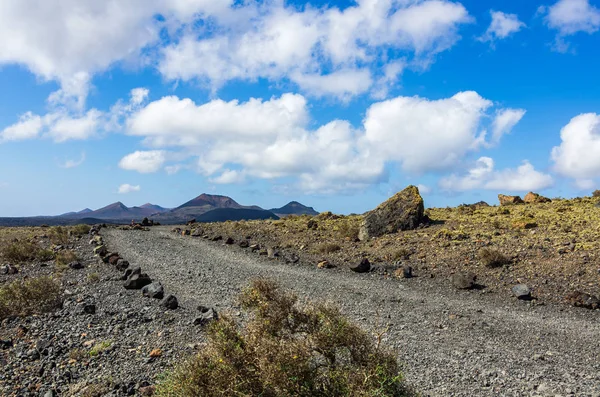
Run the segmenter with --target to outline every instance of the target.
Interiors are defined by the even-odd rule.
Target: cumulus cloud
[[[565,37],[581,32],[592,34],[600,30],[600,9],[590,4],[589,0],[560,0],[550,7],[543,6],[539,8],[538,12],[545,15],[545,21],[549,28],[553,29],[558,31],[553,48],[559,52],[568,52],[571,46],[569,42],[565,40]]]
[[[516,14],[509,14],[499,11],[492,11],[490,13],[492,18],[492,22],[484,34],[480,37],[478,39],[483,42],[499,40],[500,39],[504,39],[521,30],[526,25],[522,22],[521,22]]]
[[[61,164],[61,167],[66,169],[75,168],[83,164],[86,158],[86,156],[85,152],[82,152],[80,158],[77,160],[70,159]]]
[[[50,138],[57,142],[64,142],[70,140],[84,140],[94,136],[102,121],[103,113],[95,109],[92,109],[79,116],[73,116],[66,112],[62,111],[57,111],[41,116],[28,112],[22,115],[17,123],[7,127],[0,133],[0,142],[26,140],[42,137]]]
[[[550,175],[537,171],[526,159],[520,166],[515,169],[510,169],[496,170],[493,159],[488,157],[481,157],[475,163],[472,168],[468,170],[466,174],[461,176],[453,174],[448,177],[442,178],[439,182],[440,188],[447,191],[465,191],[477,189],[516,191],[522,191],[541,190],[551,186],[553,183],[553,179]]]
[[[554,163],[554,170],[561,175],[575,179],[586,185],[584,181],[595,178],[600,176],[600,138],[600,115],[593,113],[587,113],[572,118],[568,124],[562,128],[560,134],[561,144],[553,148],[551,153],[551,157]]]
[[[122,119],[138,109],[148,96],[148,90],[144,88],[137,88],[130,91],[130,100],[126,103],[118,102],[107,112],[100,111],[94,108],[84,112],[73,111],[64,107],[56,108],[42,116],[29,112],[23,113],[17,122],[0,131],[0,142],[29,140],[39,138],[47,138],[59,143],[71,140],[85,140],[98,135],[101,130],[119,130]]]
[[[481,139],[480,123],[485,111],[494,104],[473,91],[459,93],[450,98],[434,100],[417,97],[399,97],[371,105],[364,121],[365,139],[383,158],[399,162],[405,171],[419,173],[446,169],[454,165],[472,148],[477,146]]]
[[[131,170],[143,173],[150,173],[155,172],[162,168],[162,167],[166,161],[166,155],[164,151],[158,150],[151,151],[137,151],[127,155],[120,160],[119,167],[126,170]]]
[[[214,100],[200,104],[173,96],[163,97],[140,108],[127,119],[125,133],[142,138],[143,143],[158,149],[150,152],[137,152],[127,156],[121,162],[121,167],[144,172],[155,172],[161,169],[167,160],[164,149],[172,150],[171,155],[178,153],[182,162],[186,156],[195,158],[195,170],[215,183],[238,183],[249,178],[269,179],[296,178],[296,188],[309,192],[331,192],[360,189],[387,179],[386,164],[399,164],[407,173],[420,174],[432,171],[444,171],[459,164],[465,155],[491,143],[486,141],[485,131],[490,128],[494,129],[489,109],[493,109],[493,103],[474,92],[461,92],[449,98],[434,100],[417,97],[399,97],[371,105],[361,126],[357,128],[344,120],[335,120],[320,126],[314,126],[311,122],[306,99],[300,94],[285,94],[265,100],[253,98],[246,102]],[[517,123],[517,116],[496,124],[499,132],[495,135],[498,140]]]
[[[195,18],[223,18],[229,11],[233,1],[187,0],[132,0],[125,2],[113,0],[102,1],[86,0],[62,0],[59,7],[56,2],[32,0],[3,0],[0,15],[0,64],[18,64],[24,66],[41,79],[58,81],[62,87],[50,97],[50,102],[68,103],[81,109],[89,91],[91,77],[94,73],[103,71],[121,61],[142,63],[141,50],[159,42],[161,30],[171,31]],[[158,14],[164,18],[155,18]]]
[[[119,186],[118,191],[119,194],[126,194],[140,191],[141,189],[140,185],[133,185],[127,184],[123,184]]]
[[[516,125],[522,119],[526,112],[524,109],[500,109],[496,114],[492,126],[492,143],[498,143],[504,135],[510,133],[511,131]]]
[[[238,79],[251,81],[262,78],[278,81],[285,78],[289,79],[310,95],[332,95],[343,99],[366,92],[372,85],[375,77],[383,83],[386,71],[378,67],[395,61],[381,58],[391,50],[411,54],[415,64],[428,65],[437,54],[453,46],[459,39],[458,26],[473,21],[462,4],[443,0],[419,0],[402,3],[363,1],[342,10],[335,7],[317,9],[309,7],[300,10],[277,1],[261,7],[251,4],[235,9],[245,22],[251,19],[252,23],[240,23],[239,18],[235,25],[222,24],[218,34],[203,36],[191,31],[175,43],[163,49],[159,69],[166,78],[173,80],[198,80],[216,90],[228,81]],[[388,77],[387,83],[395,82]]]

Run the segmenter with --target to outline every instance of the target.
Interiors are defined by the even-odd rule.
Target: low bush
[[[61,289],[58,283],[51,278],[43,275],[42,277],[32,278],[21,280],[17,280],[0,288],[0,320],[10,316],[19,315],[26,315],[37,314],[51,311],[61,306]]]
[[[52,227],[48,233],[48,235],[52,243],[59,245],[64,245],[68,243],[69,239],[69,235],[68,231],[66,227],[58,226],[54,226],[56,227]]]
[[[52,251],[44,249],[33,243],[23,240],[18,240],[5,245],[0,250],[0,254],[5,260],[18,263],[23,262],[36,260],[43,261],[47,261],[54,258],[54,254]]]
[[[70,263],[78,260],[77,254],[72,250],[61,250],[63,251],[59,251],[56,255],[56,265],[61,268],[63,268],[67,267]]]
[[[265,397],[292,396],[408,396],[395,356],[383,349],[376,340],[350,322],[333,306],[321,304],[307,305],[301,308],[297,305],[297,298],[268,280],[256,280],[240,295],[241,306],[252,314],[249,321],[243,329],[231,317],[223,316],[208,327],[208,344],[198,355],[181,365],[168,375],[157,387],[157,395],[162,397],[231,396],[261,396]]]
[[[479,258],[484,265],[491,268],[500,267],[510,263],[510,259],[500,252],[496,250],[488,248],[481,248],[478,253]]]
[[[92,228],[88,225],[84,224],[74,225],[70,230],[71,234],[75,235],[76,236],[80,236],[80,237],[88,234],[91,229]]]

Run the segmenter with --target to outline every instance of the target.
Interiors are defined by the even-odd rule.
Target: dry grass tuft
[[[333,253],[341,250],[341,246],[335,243],[324,243],[317,246],[317,251],[324,254]]]
[[[0,288],[0,319],[16,315],[28,315],[48,312],[60,307],[62,303],[61,296],[61,289],[58,283],[49,277],[44,276],[40,277],[21,280],[17,280]]]
[[[62,268],[66,268],[69,264],[70,263],[78,260],[77,254],[72,250],[65,250],[58,252],[56,255],[56,263],[57,267]]]
[[[388,353],[371,337],[343,317],[338,309],[329,305],[317,304],[299,308],[296,296],[283,290],[273,282],[266,280],[256,280],[243,291],[240,300],[242,307],[253,315],[245,328],[240,328],[233,319],[224,316],[209,327],[208,332],[209,345],[195,357],[189,360],[167,376],[157,389],[157,396],[181,397],[204,396],[262,396],[266,397],[287,396],[402,396],[409,394],[404,387],[398,365],[393,354]]]
[[[510,264],[511,260],[499,251],[493,249],[487,248],[481,248],[478,253],[479,258],[483,264],[487,267],[494,268],[503,266],[507,264]]]
[[[0,255],[6,260],[17,263],[36,260],[43,261],[47,261],[54,258],[54,254],[52,251],[44,249],[34,243],[24,240],[17,240],[2,246],[0,249]]]

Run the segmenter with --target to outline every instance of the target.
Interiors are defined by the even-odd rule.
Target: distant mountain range
[[[318,215],[317,211],[312,208],[293,201],[280,208],[266,210],[256,205],[246,206],[241,205],[230,197],[219,195],[201,194],[201,195],[175,208],[171,209],[148,203],[140,206],[128,207],[119,201],[96,210],[86,209],[76,212],[70,212],[58,216],[19,218],[0,218],[0,226],[21,225],[35,225],[44,224],[53,225],[60,224],[93,223],[103,222],[110,223],[129,223],[133,220],[139,222],[145,217],[164,224],[181,224],[193,219],[199,222],[214,222],[231,220],[274,219],[291,215]]]

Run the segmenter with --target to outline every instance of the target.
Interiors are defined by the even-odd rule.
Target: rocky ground
[[[302,216],[285,218],[277,221],[255,221],[202,224],[187,226],[189,233],[214,239],[231,237],[236,244],[247,239],[260,246],[264,255],[269,248],[291,262],[298,260],[315,266],[324,261],[335,267],[348,268],[366,258],[389,277],[404,277],[403,269],[410,266],[415,276],[448,280],[452,274],[473,273],[485,293],[497,294],[511,300],[513,286],[525,283],[538,304],[549,302],[571,304],[576,303],[575,294],[586,294],[592,297],[600,297],[600,199],[588,197],[569,200],[556,199],[551,202],[505,206],[472,205],[449,208],[432,208],[425,211],[430,220],[418,228],[363,241],[358,239],[361,216],[340,216],[329,213],[323,213],[315,217]],[[484,251],[498,255],[501,260],[490,264],[489,256],[481,255]]]
[[[594,199],[583,199],[509,208],[490,207],[428,210],[432,223],[418,230],[398,233],[363,242],[355,240],[359,217],[338,217],[328,213],[315,218],[294,217],[280,221],[238,222],[182,227],[175,234],[171,227],[154,227],[143,230],[100,229],[100,235],[109,251],[118,251],[109,264],[94,256],[88,235],[50,244],[45,229],[28,230],[28,239],[45,249],[36,258],[16,265],[18,273],[0,271],[0,287],[14,280],[46,274],[58,279],[64,291],[63,307],[49,314],[5,318],[0,327],[0,396],[107,395],[151,395],[154,386],[171,367],[203,346],[203,327],[214,312],[202,313],[197,307],[211,308],[216,312],[228,312],[244,320],[235,298],[252,277],[270,277],[305,299],[334,302],[355,322],[375,333],[385,330],[384,342],[398,353],[408,382],[425,396],[600,396],[600,321],[600,311],[572,307],[564,302],[564,295],[575,290],[598,294],[597,244]],[[122,277],[125,259],[129,269],[140,267],[139,276],[129,278],[145,285],[147,277],[162,284],[165,296],[177,297],[176,309],[170,300],[145,297],[139,289],[124,289]],[[511,260],[499,267],[486,267],[477,253],[484,247],[497,248]],[[75,251],[81,266],[65,266],[47,258],[47,251]],[[453,274],[477,273],[476,288],[458,290],[453,286]],[[517,283],[527,284],[536,300],[517,300],[510,290]],[[0,245],[16,235],[22,240],[25,229],[4,229],[0,231]],[[366,257],[371,261],[363,274],[348,270]],[[403,278],[410,266],[415,277]],[[520,227],[524,220],[537,226]]]

